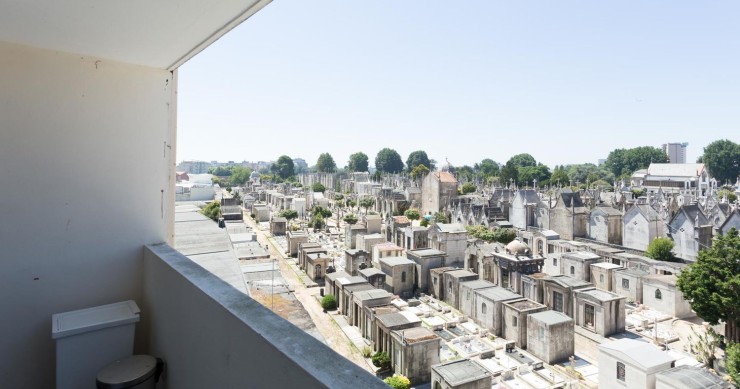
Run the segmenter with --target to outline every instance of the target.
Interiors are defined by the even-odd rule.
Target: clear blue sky
[[[546,165],[592,162],[606,157],[611,149],[689,141],[688,162],[694,162],[708,143],[725,138],[740,142],[740,1],[731,1],[471,1],[425,1],[276,0],[179,69],[177,160],[276,160],[281,154],[304,158],[312,166],[322,152],[330,152],[339,166],[345,166],[350,153],[364,151],[372,162],[381,147],[396,148],[404,161],[411,151],[422,149],[441,164],[447,157],[454,166],[470,165],[487,157],[502,163],[514,154],[527,152]]]

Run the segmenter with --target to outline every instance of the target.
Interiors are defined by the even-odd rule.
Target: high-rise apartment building
[[[669,163],[686,163],[686,149],[689,144],[685,142],[683,143],[668,143],[662,145],[664,151],[669,159]]]

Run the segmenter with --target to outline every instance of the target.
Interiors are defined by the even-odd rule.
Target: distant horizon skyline
[[[706,2],[676,1],[602,3],[582,1],[564,2],[508,2],[480,0],[452,4],[443,1],[369,2],[330,0],[319,2],[283,1],[273,2],[178,69],[177,160],[275,160],[281,155],[303,158],[312,166],[322,152],[330,152],[338,166],[346,166],[350,153],[366,152],[371,166],[378,151],[385,147],[396,149],[404,161],[411,151],[423,150],[441,165],[447,158],[454,166],[473,165],[486,157],[503,164],[514,154],[528,153],[547,166],[598,162],[615,149],[688,142],[686,162],[695,162],[709,143],[725,138],[737,142],[740,131],[740,54],[736,49],[740,26],[733,16],[740,13],[740,3],[728,1]]]

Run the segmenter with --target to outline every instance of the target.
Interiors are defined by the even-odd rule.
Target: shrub
[[[732,343],[727,347],[726,352],[726,367],[729,374],[734,384],[740,384],[740,343]]]
[[[387,378],[383,381],[387,384],[392,388],[397,389],[410,389],[410,380],[406,377],[402,375],[395,375]]]
[[[421,227],[427,227],[429,225],[429,221],[425,218],[422,218],[420,224]]]
[[[372,362],[374,366],[378,367],[382,370],[386,370],[390,368],[391,364],[391,362],[390,358],[387,353],[383,352],[378,352],[372,356]]]
[[[343,219],[345,222],[351,225],[355,224],[358,222],[358,218],[356,215],[352,214],[347,214]]]
[[[475,192],[477,189],[475,184],[468,182],[464,184],[463,184],[461,188],[461,193],[463,194],[467,194]]]
[[[215,221],[217,221],[220,215],[220,204],[218,201],[214,201],[209,203],[203,208],[202,208],[200,212],[204,215],[211,219]]]
[[[323,297],[321,301],[321,305],[324,310],[333,310],[337,308],[337,302],[335,296],[331,294],[328,294]]]
[[[372,354],[372,348],[368,346],[364,346],[362,349],[362,354],[364,358],[370,358]]]
[[[296,210],[288,209],[286,209],[279,212],[279,216],[282,217],[286,218],[287,220],[291,220],[297,218],[298,214]]]
[[[317,182],[312,185],[312,191],[315,192],[319,192],[324,193],[326,189],[324,185],[320,183]]]
[[[419,213],[418,209],[412,208],[405,211],[404,214],[409,220],[418,220],[420,217],[420,211]]]
[[[649,245],[645,254],[648,257],[656,260],[665,261],[676,261],[676,259],[672,252],[674,246],[674,242],[669,238],[655,238]]]

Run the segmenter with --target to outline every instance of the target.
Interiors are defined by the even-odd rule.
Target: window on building
[[[600,274],[599,278],[600,282],[602,282],[603,284],[604,280],[604,275],[602,274]]]
[[[563,312],[563,297],[562,293],[558,292],[553,292],[553,310],[560,312]]]
[[[552,258],[552,266],[557,266],[557,258]]]
[[[623,278],[622,281],[622,288],[625,289],[629,290],[629,279]]]
[[[575,268],[574,266],[570,266],[570,273],[571,275],[575,275]]]
[[[624,363],[621,362],[617,362],[617,379],[624,382],[625,380],[625,367]]]
[[[544,334],[545,334],[544,327],[545,326],[541,326],[538,328],[539,336],[539,340],[543,341],[545,337]]]
[[[513,327],[517,327],[518,321],[518,319],[516,315],[512,316],[512,325]]]
[[[662,293],[660,289],[656,289],[655,292],[655,299],[660,300],[662,299]]]
[[[471,292],[469,289],[466,293],[466,300],[469,301],[470,299]]]
[[[508,288],[509,286],[509,271],[506,269],[502,269],[501,272],[501,286],[504,288]]]
[[[594,306],[593,306],[589,304],[585,304],[584,308],[585,324],[586,327],[592,328],[595,326],[594,323],[595,319],[594,310]]]
[[[406,282],[406,273],[404,270],[401,275],[401,282]]]
[[[437,278],[433,278],[433,283],[436,284],[437,284]]]
[[[487,305],[484,303],[482,303],[481,308],[481,312],[484,314],[488,313],[487,312]]]

